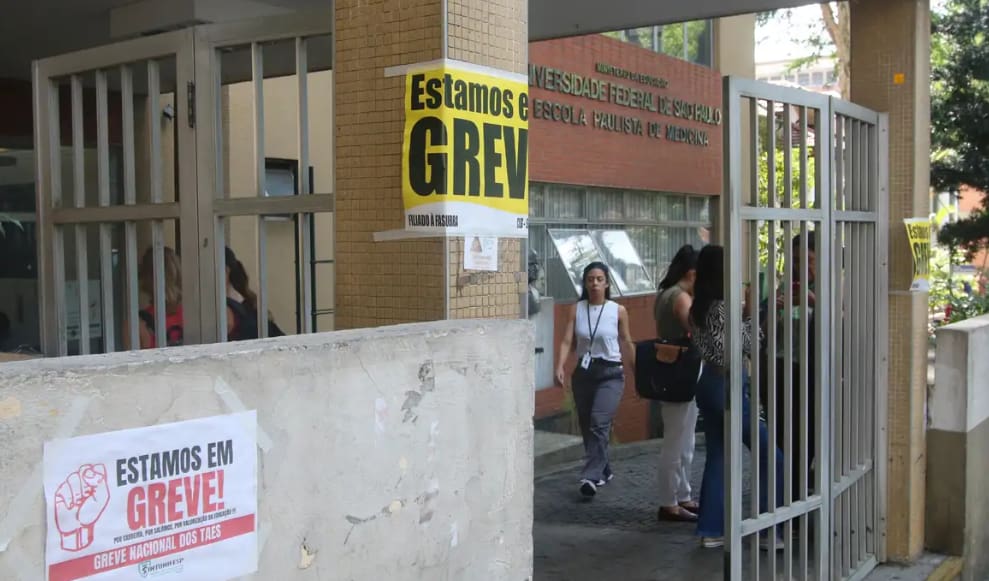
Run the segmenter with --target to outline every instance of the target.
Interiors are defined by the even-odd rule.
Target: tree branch
[[[837,9],[830,1],[819,5],[825,27],[836,50],[836,58],[838,65],[838,75],[840,92],[843,98],[848,98],[849,94],[850,64],[850,33],[849,20],[850,12],[847,2],[836,2]]]

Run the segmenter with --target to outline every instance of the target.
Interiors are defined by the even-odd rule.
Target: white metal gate
[[[721,217],[729,310],[729,413],[726,417],[726,469],[730,479],[726,494],[726,579],[862,579],[882,556],[883,424],[880,402],[886,388],[887,212],[886,117],[835,98],[728,76],[724,83],[726,184]],[[762,331],[761,345],[753,345],[751,359],[743,359],[740,337],[745,301],[751,306],[751,326]],[[757,443],[762,430],[767,436],[764,450],[754,444],[747,460],[743,455],[743,430]],[[744,494],[744,465],[750,465],[749,494]],[[752,413],[744,420],[742,401],[747,396]],[[766,465],[764,482],[758,475],[761,461]]]
[[[46,356],[116,351],[140,346],[212,342],[227,339],[227,276],[224,249],[237,232],[247,241],[237,247],[254,279],[259,335],[269,333],[271,257],[283,271],[290,264],[294,280],[296,332],[313,332],[319,316],[333,311],[317,297],[315,279],[332,280],[322,269],[332,269],[332,240],[318,241],[315,223],[321,219],[332,238],[332,153],[323,157],[325,173],[312,172],[309,96],[312,73],[332,68],[332,14],[326,10],[263,19],[194,27],[37,61],[34,65],[42,344]],[[265,134],[265,92],[279,87],[279,108],[295,110],[290,122],[278,125],[293,131],[289,146],[272,147]],[[284,176],[277,185],[271,177],[270,149],[277,149]],[[172,336],[167,317],[178,311],[180,336]],[[273,243],[268,233],[274,228],[284,240]],[[324,185],[320,194],[313,181],[316,174]],[[294,263],[283,255],[287,248],[295,252]],[[331,117],[327,106],[318,111]]]

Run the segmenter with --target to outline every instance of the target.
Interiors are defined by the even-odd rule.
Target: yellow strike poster
[[[429,69],[412,70],[406,74],[405,113],[402,172],[405,230],[449,236],[480,235],[507,237],[526,237],[528,230],[528,84],[523,76],[486,69],[470,70],[452,67],[448,64]]]
[[[910,245],[913,261],[913,280],[909,291],[914,292],[929,292],[930,288],[929,273],[929,265],[931,245],[931,220],[927,218],[904,219]]]

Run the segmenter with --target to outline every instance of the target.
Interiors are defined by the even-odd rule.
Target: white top
[[[583,300],[577,303],[576,310],[575,332],[577,340],[576,351],[578,358],[589,352],[592,358],[618,362],[622,362],[619,340],[619,305],[612,301],[607,301],[602,305],[589,305],[587,301]],[[591,345],[592,334],[594,338]]]

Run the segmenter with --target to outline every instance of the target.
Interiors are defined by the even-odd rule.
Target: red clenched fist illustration
[[[65,481],[60,484],[55,493],[55,521],[61,536],[61,548],[67,551],[80,551],[91,545],[94,539],[93,528],[106,508],[110,498],[106,467],[102,464],[98,465],[84,464],[77,471],[68,475]]]

